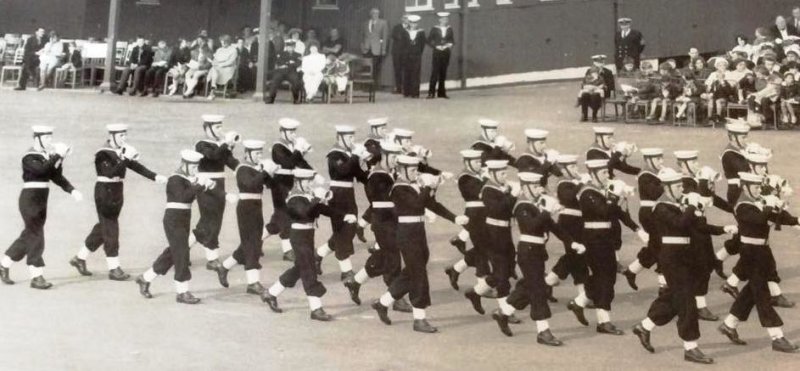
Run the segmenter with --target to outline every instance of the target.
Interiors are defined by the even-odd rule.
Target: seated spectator
[[[128,57],[124,64],[123,63],[124,68],[115,93],[121,95],[125,92],[128,86],[128,80],[133,72],[134,76],[133,89],[128,93],[132,96],[136,94],[136,75],[142,76],[149,66],[147,66],[140,62],[147,62],[145,40],[142,36],[137,36],[135,41],[132,45],[131,51],[128,53]]]
[[[628,79],[638,79],[643,77],[641,72],[635,68],[635,60],[631,57],[628,56],[623,59],[623,69],[617,73],[617,77],[620,79],[624,78]]]
[[[781,87],[780,96],[782,116],[781,122],[786,126],[793,126],[797,124],[797,117],[794,110],[795,105],[797,105],[800,98],[800,84],[795,80],[795,76],[790,72],[784,73],[784,80]]]
[[[237,83],[236,82],[237,92],[242,93],[252,90],[254,88],[253,84],[255,76],[254,77],[253,70],[254,64],[251,58],[250,51],[246,46],[246,42],[244,38],[238,38],[235,46],[238,53],[238,60]],[[257,45],[257,41],[249,45]]]
[[[141,94],[142,96],[146,96],[150,93],[152,93],[153,97],[159,97],[163,84],[164,77],[168,71],[173,52],[164,40],[159,40],[154,53],[153,61],[149,69],[145,72],[144,88]]]
[[[735,86],[742,80],[747,72],[751,72],[752,62],[746,59],[741,58],[739,59],[735,59],[731,64],[736,68],[732,71],[730,71],[726,74],[726,78]]]
[[[748,111],[747,122],[753,127],[761,127],[766,120],[772,119],[776,113],[773,108],[777,108],[780,97],[781,86],[783,81],[780,75],[772,74],[767,79],[767,86],[748,97]]]
[[[337,57],[341,56],[344,50],[344,40],[340,36],[338,28],[334,27],[329,30],[329,36],[322,45],[321,52],[327,56],[331,54],[335,55]]]
[[[305,39],[303,40],[305,45],[308,46],[313,43],[316,43],[319,47],[320,43],[320,42],[317,36],[316,32],[317,31],[312,28],[306,31],[305,35]]]
[[[306,102],[310,102],[318,93],[320,84],[322,83],[324,76],[323,72],[326,65],[326,57],[318,51],[318,43],[310,43],[308,46],[309,54],[302,58],[301,67],[303,74],[303,79],[306,95]]]
[[[217,86],[226,85],[234,77],[238,63],[238,52],[235,46],[231,45],[231,37],[227,35],[223,35],[219,38],[220,44],[219,49],[214,53],[210,71],[208,76],[211,86],[208,96],[209,100],[215,98],[215,90]]]
[[[734,102],[737,98],[737,91],[734,84],[733,86],[727,77],[727,71],[717,70],[710,76],[706,83],[707,88],[706,93],[700,96],[706,101],[708,109],[708,116],[710,120],[718,124],[725,123],[726,111],[728,102]],[[710,85],[708,81],[711,81]]]
[[[592,108],[592,122],[598,122],[597,114],[602,102],[605,92],[605,81],[601,76],[602,70],[593,66],[588,69],[581,85],[581,88],[578,94],[578,101],[581,108],[581,122],[585,122],[588,121],[588,109]]]
[[[780,73],[781,65],[777,63],[777,59],[774,53],[767,53],[762,59],[762,64],[767,70],[770,74],[775,73]]]
[[[687,72],[683,74],[685,81],[681,95],[674,99],[678,107],[675,117],[677,119],[682,119],[686,118],[686,112],[690,104],[693,104],[696,108],[700,102],[700,96],[704,89],[704,85],[700,84],[697,84],[693,72]]]
[[[181,38],[179,41],[179,46],[177,50],[173,51],[171,59],[169,63],[169,70],[166,74],[173,78],[172,83],[169,88],[169,95],[173,95],[176,94],[179,86],[184,83],[184,77],[188,69],[188,64],[192,58],[190,44],[186,39]]]
[[[745,59],[751,59],[753,55],[754,51],[753,45],[750,44],[748,38],[742,34],[736,36],[736,46],[732,50],[732,52],[738,52],[745,53]]]
[[[288,50],[288,44],[293,44],[293,52],[301,55],[305,55],[306,49],[305,43],[301,42],[302,31],[298,28],[291,28],[288,33],[288,39],[284,43],[284,50]]]
[[[56,68],[59,67],[65,54],[64,51],[64,45],[55,31],[51,31],[49,35],[49,40],[40,51],[36,52],[39,56],[39,62],[40,74],[38,90],[42,90],[45,88],[48,78],[52,77]]]
[[[185,86],[183,97],[187,99],[194,97],[196,89],[200,80],[206,76],[211,68],[212,51],[204,44],[199,44],[192,52],[192,59],[187,65],[187,70],[184,76]]]
[[[327,54],[327,62],[324,71],[323,70],[325,84],[328,86],[334,86],[334,93],[343,94],[346,90],[348,83],[350,69],[348,63],[332,54]]]
[[[756,92],[757,92],[756,85],[756,77],[754,72],[746,72],[743,78],[739,81],[738,86],[738,91],[739,103],[742,104],[746,103],[748,97]]]
[[[651,100],[650,112],[646,119],[653,124],[665,122],[668,114],[670,104],[681,94],[682,89],[680,81],[675,74],[673,65],[667,62],[663,62],[659,68],[660,75],[655,87],[660,94],[655,96]],[[659,120],[655,119],[660,109]]]
[[[59,67],[58,66],[58,71],[63,71],[61,72],[80,70],[83,66],[83,61],[82,57],[81,52],[77,47],[76,42],[70,42],[68,45],[68,51],[65,58],[65,63]],[[67,76],[67,73],[62,73],[58,75],[60,80],[57,82],[59,86],[63,84]]]
[[[706,86],[709,87],[713,82],[717,80],[717,73],[725,74],[729,69],[730,64],[728,60],[723,57],[719,56],[717,57],[712,57],[709,61],[709,65],[712,65],[714,69],[713,71],[709,73],[705,81]]]
[[[704,58],[699,56],[690,61],[690,64],[683,71],[690,73],[695,80],[705,81],[707,79],[711,72],[706,65],[706,62]]]
[[[300,95],[301,83],[298,71],[301,55],[294,51],[295,43],[286,42],[285,50],[278,53],[270,82],[269,93],[265,98],[266,104],[273,104],[277,94],[277,90],[281,83],[285,81],[289,82],[294,104],[300,103]]]

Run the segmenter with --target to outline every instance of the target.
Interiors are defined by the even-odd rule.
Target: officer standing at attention
[[[627,56],[634,60],[634,68],[638,69],[640,64],[641,55],[645,47],[645,42],[641,32],[631,28],[632,19],[625,17],[618,19],[619,30],[615,34],[615,63],[617,71],[623,71],[623,62]]]

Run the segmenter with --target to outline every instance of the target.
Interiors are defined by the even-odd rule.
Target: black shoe
[[[450,99],[449,96],[445,95],[438,95],[438,98],[446,99]]]
[[[413,323],[413,330],[417,332],[428,333],[434,333],[439,332],[437,328],[429,324],[426,319],[417,320],[415,319]]]
[[[115,90],[112,92],[117,95],[123,95],[123,90],[119,89]]]
[[[684,353],[684,360],[695,363],[706,364],[713,364],[714,362],[713,358],[708,357],[697,347],[690,350],[686,350]]]
[[[698,318],[701,320],[714,322],[719,320],[719,317],[715,315],[706,307],[702,308],[698,308]]]
[[[290,250],[283,253],[283,258],[282,256],[283,261],[294,262],[295,260],[295,254],[293,250]]]
[[[625,334],[624,333],[624,332],[616,327],[615,325],[609,322],[605,322],[607,323],[598,324],[596,328],[596,332],[603,334],[617,335],[617,336]]]
[[[45,290],[49,289],[53,286],[52,283],[46,281],[43,277],[44,276],[38,276],[34,278],[33,278],[30,283],[30,287],[36,289]]]
[[[359,293],[361,285],[352,278],[345,281],[344,284],[349,291],[351,300],[357,305],[361,305],[361,301],[359,297]]]
[[[537,343],[546,345],[551,346],[560,346],[564,343],[554,336],[549,329],[548,329],[537,334]]]
[[[18,86],[13,89],[13,90],[18,91],[24,91],[27,89],[24,87]]]
[[[515,313],[512,313],[512,314],[508,316],[508,322],[511,324],[515,324],[515,325],[523,323],[522,322],[522,320],[517,317],[516,317]]]
[[[340,279],[342,282],[346,282],[352,280],[354,280],[355,274],[351,269],[350,271],[344,272],[340,274]]]
[[[387,325],[391,325],[392,324],[391,320],[388,315],[388,308],[381,304],[379,300],[375,300],[372,304],[371,307],[376,311],[378,315],[380,320],[385,324]]]
[[[311,312],[310,317],[313,320],[325,322],[332,321],[333,317],[325,312],[323,308],[318,308]]]
[[[149,290],[150,284],[150,282],[148,282],[144,279],[142,275],[139,275],[135,280],[135,281],[139,287],[139,291],[142,296],[148,299],[152,298],[153,297]]]
[[[190,292],[186,291],[188,292],[181,293],[176,296],[176,302],[180,303],[193,305],[201,302],[201,299],[194,296]]]
[[[636,274],[629,270],[630,269],[624,269],[626,270],[622,273],[625,277],[629,285],[633,290],[638,291],[638,286],[636,283]]]
[[[724,272],[723,261],[716,259],[716,261],[714,265],[714,271],[720,278],[724,279],[724,280],[728,278],[728,275]]]
[[[9,268],[4,267],[0,266],[0,279],[4,284],[11,285],[15,284],[15,282],[14,281],[10,279],[10,275]]]
[[[403,313],[412,313],[412,306],[404,299],[406,298],[401,298],[401,299],[394,301],[392,309],[395,311]]]
[[[771,305],[775,307],[786,308],[791,308],[795,307],[795,302],[789,301],[785,296],[781,294],[782,295],[772,296],[770,300]]]
[[[451,286],[454,290],[459,291],[459,288],[458,281],[460,273],[458,273],[453,267],[449,267],[445,269],[446,276],[447,275],[449,279],[449,281]]]
[[[322,257],[318,256],[315,252],[315,267],[317,274],[318,275],[322,275],[321,262],[322,264]]]
[[[225,288],[229,287],[228,275],[229,269],[226,268],[221,264],[215,269],[218,275],[218,280],[221,286]],[[211,262],[207,263],[211,265]]]
[[[129,95],[130,96],[135,96],[137,95],[136,90],[132,90],[128,93]]]
[[[156,98],[160,96],[160,92],[158,90],[154,90],[151,97]]]
[[[457,248],[460,253],[465,254],[466,252],[466,243],[457,236],[455,236],[449,239],[450,244]]]
[[[621,263],[617,262],[616,265],[616,270],[618,274],[623,274],[627,269],[627,267],[623,266]]]
[[[486,310],[482,307],[481,298],[473,289],[469,289],[463,296],[468,299],[471,303],[474,310],[479,314],[484,315]]]
[[[553,295],[553,286],[549,286],[548,284],[547,288],[548,302],[551,303],[556,303],[559,301]]]
[[[150,94],[146,91],[142,91],[139,95],[141,96],[139,97],[146,97]]]
[[[772,349],[775,351],[787,353],[794,353],[798,352],[798,346],[790,342],[784,337],[772,340]]]
[[[92,276],[92,273],[87,269],[86,265],[86,261],[77,257],[73,257],[69,262],[69,264],[77,269],[79,273],[83,276]]]
[[[598,118],[596,117],[592,117],[591,121],[593,122],[591,123],[596,123],[598,122]]]
[[[732,286],[726,282],[719,288],[725,293],[729,294],[733,299],[737,298],[739,294],[739,291],[737,287]]]
[[[716,329],[721,333],[727,337],[733,344],[738,345],[746,345],[747,343],[739,338],[738,331],[734,328],[728,327],[724,322]]]
[[[588,326],[589,324],[585,317],[584,312],[584,308],[576,304],[577,303],[573,300],[568,303],[567,308],[568,310],[572,311],[579,323],[580,323],[585,326]]]
[[[367,240],[365,236],[365,230],[362,226],[358,225],[357,224],[356,231],[356,235],[359,240],[363,243],[365,243],[368,241]]]
[[[505,335],[509,337],[513,337],[513,333],[509,326],[509,316],[504,315],[498,308],[492,312],[492,318],[496,321],[501,332]]]
[[[262,302],[266,303],[273,312],[278,313],[282,313],[283,311],[278,305],[277,298],[269,293],[267,289],[262,293],[261,298]]]
[[[650,341],[650,331],[646,330],[641,324],[642,323],[637,323],[633,328],[632,332],[638,337],[642,346],[650,353],[654,353],[655,351]]]
[[[587,122],[588,120],[588,118],[586,117],[581,117],[580,122]]]
[[[482,299],[483,298],[491,299],[495,299],[498,297],[495,289],[492,289],[486,292],[487,293],[481,294]]]
[[[119,266],[109,271],[109,275],[108,276],[110,280],[119,281],[126,281],[130,279],[130,275],[122,270]]]
[[[260,282],[254,282],[256,283],[249,284],[247,285],[246,292],[247,294],[258,295],[262,295],[266,290]]]
[[[427,99],[434,99],[437,97],[433,94],[428,94],[426,98]]]
[[[206,267],[207,270],[216,271],[220,268],[222,268],[222,264],[220,263],[219,259],[214,259],[207,262]]]

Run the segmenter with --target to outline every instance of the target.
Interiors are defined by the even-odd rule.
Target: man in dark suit
[[[278,51],[276,57],[275,65],[269,85],[269,94],[264,97],[265,103],[270,104],[274,103],[277,93],[278,88],[283,81],[289,81],[294,103],[296,104],[300,103],[300,90],[302,82],[297,69],[300,65],[300,60],[302,56],[294,51],[294,43],[285,43],[286,50]]]
[[[789,24],[783,16],[779,15],[775,18],[775,23],[770,29],[773,37],[781,39],[785,42],[791,36],[798,36],[798,31],[793,24]],[[788,46],[790,44],[783,44]]]
[[[374,7],[370,12],[370,19],[365,23],[363,32],[364,36],[362,44],[362,51],[365,57],[372,57],[375,83],[379,85],[379,78],[383,59],[387,53],[388,41],[388,25],[386,20],[380,18],[380,10]]]
[[[124,64],[124,68],[115,93],[119,95],[122,95],[128,87],[127,82],[131,74],[134,73],[133,89],[130,93],[131,97],[136,94],[137,84],[136,77],[138,76],[143,79],[144,72],[149,68],[149,64],[147,65],[140,62],[152,62],[152,57],[147,55],[150,53],[146,47],[144,38],[140,36],[137,36],[135,45],[130,52]]]
[[[40,60],[37,53],[43,48],[47,41],[45,37],[45,30],[42,28],[38,28],[33,36],[29,37],[25,42],[24,47],[23,60],[23,64],[18,86],[14,90],[25,90],[29,76],[33,75],[36,80],[39,75],[36,70],[38,68]]]
[[[398,94],[402,94],[403,90],[403,74],[404,56],[407,52],[407,49],[410,41],[408,38],[408,16],[404,14],[400,23],[394,26],[392,30],[392,58],[395,82],[395,89],[394,93]]]
[[[792,9],[792,15],[788,22],[794,29],[796,33],[794,34],[799,36],[798,34],[798,30],[800,30],[800,6],[797,6]]]
[[[445,82],[447,75],[447,71],[450,61],[451,50],[454,44],[454,34],[453,30],[449,25],[449,19],[450,13],[446,12],[440,12],[436,14],[439,18],[439,22],[438,26],[432,28],[429,35],[428,42],[433,49],[431,74],[427,99],[432,99],[437,97],[442,98],[449,99],[446,92]]]
[[[615,34],[615,63],[617,71],[621,71],[623,67],[623,60],[629,56],[635,61],[635,68],[639,68],[641,54],[646,46],[641,32],[631,28],[632,19],[628,18],[620,18],[618,21],[619,29]]]

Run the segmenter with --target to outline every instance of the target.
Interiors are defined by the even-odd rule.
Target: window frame
[[[410,5],[405,5],[405,11],[408,12],[414,12],[431,11],[435,10],[433,4],[433,0],[424,0],[427,1],[427,5],[419,5],[420,0],[412,0],[418,5],[408,6]]]
[[[460,5],[458,0],[444,0],[444,8],[447,9],[460,9],[461,5]],[[468,7],[473,8],[481,7],[480,6],[479,1],[477,0],[469,0]],[[454,3],[450,3],[447,1],[454,1]],[[502,0],[497,0],[500,1]]]
[[[320,2],[325,0],[315,0],[313,7],[312,5],[312,10],[340,10],[338,2],[338,0],[331,0],[335,3],[333,4],[321,4]]]

